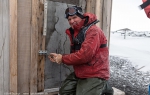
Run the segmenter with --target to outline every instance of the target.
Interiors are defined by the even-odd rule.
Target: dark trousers
[[[113,95],[113,91],[112,87],[110,87],[107,81],[108,80],[104,80],[99,78],[91,78],[81,79],[76,77],[74,73],[71,73],[66,79],[63,83],[59,91],[59,94],[62,95]]]

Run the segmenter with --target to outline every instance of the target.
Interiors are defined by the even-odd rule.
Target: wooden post
[[[95,15],[95,11],[96,5],[95,7],[96,3],[96,0],[87,0],[87,1],[86,5],[87,3],[86,8],[86,12],[94,13]]]
[[[4,66],[2,65],[4,64],[3,61],[4,61],[3,54],[4,50],[3,52],[4,45],[3,36],[3,20],[2,22],[3,18],[2,19],[3,15],[3,8],[2,3],[3,5],[2,0],[0,0],[0,94],[3,94],[4,92],[4,87],[3,80],[4,82],[3,75],[4,77],[3,71],[4,73],[3,68]]]
[[[3,95],[8,93],[9,91],[9,83],[10,85],[9,79],[10,81],[9,76],[10,78],[9,73],[10,75],[9,66],[9,38],[10,40],[9,35],[10,35],[9,32],[10,28],[9,27],[9,0],[0,0],[0,95]]]
[[[102,10],[103,4],[103,0],[96,0],[96,6],[95,13],[97,17],[100,22],[98,23],[97,24],[98,27],[102,28],[103,22],[102,24],[103,14],[103,8]]]
[[[39,5],[39,0],[32,0],[32,6],[31,4],[32,9],[32,13],[31,14],[32,18],[31,22],[32,20],[31,25],[32,25],[31,30],[31,57],[30,72],[30,93],[37,93],[37,79],[38,81],[37,76],[37,65],[38,61],[37,63],[38,59],[38,21],[37,17],[38,19]]]
[[[17,59],[18,63],[17,65],[18,67],[18,82],[17,80],[18,86],[18,93],[20,93],[20,95],[23,95],[25,93],[29,93],[30,91],[30,77],[31,71],[30,73],[31,55],[31,31],[32,23],[31,25],[32,15],[32,0],[17,0],[17,24],[18,22],[17,27],[17,32],[18,30],[17,35],[18,38],[17,43],[17,53],[18,61]]]
[[[103,8],[102,14],[103,12],[102,21],[102,29],[104,32],[108,40],[108,46],[109,48],[110,38],[110,31],[111,23],[111,19],[112,5],[112,0],[104,0],[103,2],[103,6],[102,10]]]
[[[37,18],[38,22],[38,44],[37,49],[40,50],[45,50],[45,37],[47,37],[43,35],[43,31],[44,19],[44,4],[43,3],[45,2],[39,2],[38,9],[37,17],[38,19]],[[38,61],[37,66],[37,92],[41,92],[44,91],[44,77],[45,63],[45,57],[47,57],[43,55],[39,55],[38,58],[37,63]]]
[[[10,57],[9,55],[10,65],[10,93],[15,93],[19,92],[17,90],[17,74],[18,76],[17,71],[17,0],[9,0],[10,8],[10,55],[9,53]]]

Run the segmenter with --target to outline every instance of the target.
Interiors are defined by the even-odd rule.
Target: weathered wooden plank
[[[103,5],[103,9],[102,7],[103,11],[103,19],[102,17],[103,21],[102,20],[103,24],[103,27],[102,28],[108,40],[108,47],[110,42],[109,39],[110,41],[110,31],[111,23],[111,19],[112,5],[112,0],[104,0],[103,3],[104,1]]]
[[[102,14],[103,1],[105,0],[96,0],[96,6],[95,13],[97,17],[97,19],[101,22],[97,23],[97,27],[98,25],[101,29],[103,24],[102,23],[103,12]]]
[[[9,22],[8,13],[9,12],[8,5],[8,0],[0,0],[0,95],[2,95],[8,92],[9,90],[9,68],[8,70],[9,66],[9,24],[8,26]]]
[[[4,54],[3,56],[4,51],[3,48],[4,50],[4,45],[3,32],[3,2],[2,4],[3,0],[0,0],[1,4],[0,2],[0,95],[3,95],[4,91],[3,93],[4,89],[4,83],[3,85],[4,77],[4,70],[3,66],[4,68],[4,62],[3,64],[4,58]]]
[[[30,93],[36,93],[37,91],[37,62],[38,58],[37,60],[38,56],[38,19],[39,15],[38,17],[39,7],[39,0],[32,0],[32,24],[31,39],[31,57],[30,72]]]
[[[86,12],[94,13],[97,17],[98,20],[100,20],[99,24],[98,22],[97,25],[98,27],[102,28],[102,14],[103,16],[102,10],[103,4],[103,0],[87,0],[86,4],[87,2],[86,7]]]
[[[10,84],[9,79],[9,0],[3,0],[3,31],[2,29],[3,33],[4,45],[4,50],[3,48],[4,52],[3,54],[4,54],[3,64],[4,62],[4,68],[3,66],[4,70],[4,83],[3,81],[4,85],[4,94],[9,92],[9,82]]]
[[[17,4],[18,6],[17,5],[18,12],[17,10],[18,17],[17,15],[18,20],[17,23],[18,21],[17,28],[18,33],[17,31],[18,42],[17,40],[18,46],[17,44],[18,48],[17,50],[18,54],[18,91],[20,94],[25,93],[29,93],[30,91],[29,92],[30,86],[29,88],[30,84],[30,75],[31,71],[30,73],[31,56],[31,18],[32,20],[31,15],[31,10],[32,12],[31,5],[32,1],[30,0],[17,0]]]
[[[4,47],[4,41],[3,37],[4,39],[3,34],[3,0],[0,0],[0,95],[3,95],[4,91],[4,82],[3,84],[4,78],[4,70],[3,66],[4,68],[4,62],[3,64],[4,58],[4,54],[3,56],[4,50],[3,51]]]
[[[17,93],[17,0],[9,0],[10,8],[10,59],[9,57],[10,63],[10,93]]]
[[[86,11],[87,12],[94,13],[95,15],[96,4],[96,0],[87,0]]]
[[[38,18],[38,50],[45,50],[45,36],[43,36],[43,28],[44,20],[43,22],[44,16],[44,4],[42,4],[42,1],[39,5],[39,9],[38,16],[39,20]],[[45,61],[45,57],[47,57],[43,55],[39,55],[38,58],[38,62],[37,73],[38,71],[37,76],[37,80],[38,82],[37,85],[38,83],[37,88],[38,92],[40,92],[44,91],[44,75]]]

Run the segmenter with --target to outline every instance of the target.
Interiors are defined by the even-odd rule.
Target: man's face
[[[68,19],[68,21],[71,27],[73,28],[73,26],[79,23],[82,19],[76,15],[72,15],[74,16],[69,16]]]

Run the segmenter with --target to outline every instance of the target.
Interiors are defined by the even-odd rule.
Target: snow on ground
[[[110,55],[113,56],[119,56],[119,57],[127,59],[131,61],[133,66],[136,66],[138,68],[142,68],[139,70],[144,71],[150,71],[150,37],[138,37],[126,36],[125,40],[124,37],[124,36],[119,33],[111,33],[110,40]]]

